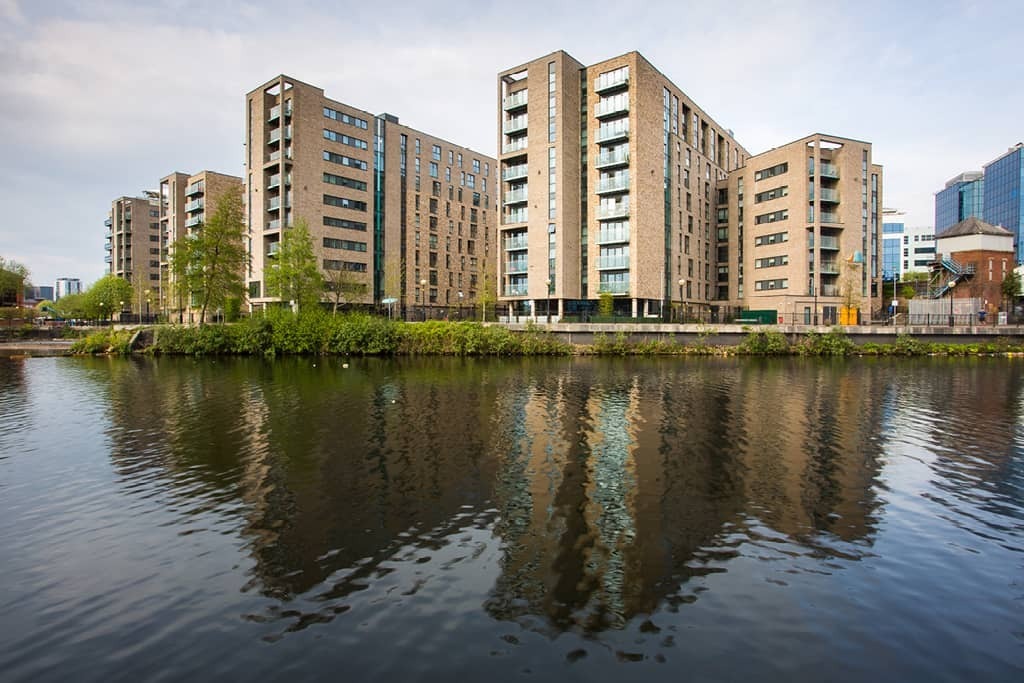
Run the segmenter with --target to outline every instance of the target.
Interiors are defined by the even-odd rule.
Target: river
[[[0,359],[0,681],[149,681],[337,678],[362,681],[495,680],[619,681],[624,680],[1024,680],[1024,363],[1019,359],[584,358],[528,359]]]

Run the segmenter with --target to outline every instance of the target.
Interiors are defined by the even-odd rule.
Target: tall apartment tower
[[[73,294],[77,294],[83,292],[80,278],[58,278],[55,283],[54,292],[54,301],[58,301],[61,297]]]
[[[984,207],[985,181],[983,172],[974,171],[962,173],[948,181],[943,189],[935,194],[935,232],[940,232],[971,217],[984,219]]]
[[[158,194],[146,191],[142,197],[120,197],[112,202],[110,213],[104,224],[107,228],[105,249],[107,253],[105,261],[108,265],[108,272],[129,281],[135,285],[146,284],[154,288],[159,286],[160,274],[161,244]]]
[[[198,229],[216,211],[218,199],[227,191],[233,189],[241,193],[243,189],[243,182],[241,177],[205,170],[192,175],[180,172],[169,174],[160,180],[158,193],[161,240],[161,274],[157,299],[160,303],[161,312],[179,311],[186,307],[175,301],[173,276],[169,266],[175,242],[185,235]]]
[[[484,287],[496,232],[496,160],[400,124],[397,117],[387,114],[376,115],[326,97],[322,89],[282,75],[249,92],[246,99],[247,125],[246,196],[250,266],[247,276],[250,304],[257,308],[279,300],[266,287],[264,274],[277,255],[283,231],[300,219],[307,221],[319,267],[330,281],[363,287],[351,303],[373,304],[394,299],[408,307],[437,315],[450,306],[475,304]]]
[[[593,309],[602,292],[611,293],[617,313],[646,317],[677,318],[690,308],[690,316],[717,311],[715,266],[719,253],[712,227],[715,186],[746,162],[748,154],[727,129],[717,123],[641,55],[634,51],[587,67],[561,50],[498,74],[501,187],[499,299],[509,304],[512,315],[570,316]]]
[[[749,158],[744,166],[730,173],[727,188],[722,188],[717,197],[719,238],[726,236],[731,249],[727,259],[719,258],[719,283],[728,282],[728,293],[720,287],[719,299],[727,297],[746,309],[775,310],[782,323],[831,324],[856,322],[849,319],[839,320],[842,309],[856,309],[863,320],[880,305],[882,266],[881,258],[882,168],[872,162],[871,143],[827,135],[815,134]]]

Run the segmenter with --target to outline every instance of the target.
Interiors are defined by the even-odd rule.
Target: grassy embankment
[[[770,330],[750,331],[741,343],[732,347],[707,345],[704,336],[689,345],[672,339],[630,343],[625,333],[596,335],[593,345],[570,345],[538,327],[517,334],[499,326],[486,326],[473,322],[441,322],[408,323],[359,314],[337,316],[314,314],[296,316],[285,310],[233,324],[198,327],[155,327],[155,340],[144,352],[159,355],[244,355],[273,357],[283,355],[421,355],[502,356],[587,354],[598,355],[641,355],[872,356],[970,355],[1024,353],[1024,346],[1002,341],[950,344],[928,342],[902,335],[894,344],[856,344],[838,328],[825,334],[809,333],[793,344],[781,333]],[[130,354],[131,330],[103,330],[78,341],[71,350],[80,354]]]

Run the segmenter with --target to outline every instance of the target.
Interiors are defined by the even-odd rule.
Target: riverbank
[[[39,341],[23,340],[16,340],[7,342],[0,342],[0,357],[43,357],[72,355],[73,340],[43,340]]]
[[[510,325],[461,321],[404,322],[364,315],[294,315],[283,312],[234,324],[197,327],[164,326],[100,331],[72,345],[71,352],[80,354],[237,355],[274,357],[292,355],[398,356],[437,355],[476,356],[597,355],[735,355],[872,356],[1024,354],[1024,339],[1020,330],[1007,328],[981,328],[974,334],[941,329],[928,334],[906,334],[892,328],[828,328],[805,326],[690,326],[557,324],[551,325]]]

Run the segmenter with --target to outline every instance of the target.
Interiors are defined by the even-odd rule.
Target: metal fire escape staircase
[[[930,298],[938,299],[944,297],[952,287],[957,285],[962,281],[969,279],[975,274],[975,267],[974,263],[962,264],[949,257],[945,257],[931,264],[931,274],[929,280],[929,290]]]

